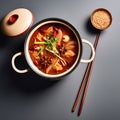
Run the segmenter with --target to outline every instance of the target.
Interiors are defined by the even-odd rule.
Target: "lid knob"
[[[18,16],[19,15],[15,14],[11,16],[10,17],[8,21],[8,25],[9,23],[10,25],[14,23],[15,23],[18,18]]]

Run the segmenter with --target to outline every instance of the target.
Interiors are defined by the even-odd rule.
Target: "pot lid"
[[[9,36],[13,37],[11,36],[16,36],[20,35],[24,33],[29,29],[33,22],[33,15],[31,11],[27,9],[23,8],[19,8],[17,9],[16,9],[8,13],[4,18],[2,22],[2,26],[1,27],[2,31],[5,35]]]

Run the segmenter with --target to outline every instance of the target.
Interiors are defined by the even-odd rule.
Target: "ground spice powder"
[[[106,28],[110,25],[111,21],[111,18],[108,12],[104,10],[99,10],[95,12],[94,12],[92,16],[92,23],[95,28],[102,30]]]

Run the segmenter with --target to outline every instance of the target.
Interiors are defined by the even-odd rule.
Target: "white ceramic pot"
[[[72,72],[80,62],[84,63],[88,63],[92,61],[94,59],[95,55],[95,53],[93,45],[88,41],[84,39],[81,39],[79,34],[75,28],[68,22],[64,20],[56,18],[47,18],[49,19],[45,19],[41,21],[34,26],[33,27],[30,32],[29,32],[27,37],[25,41],[24,48],[24,53],[22,52],[17,53],[14,55],[13,56],[11,61],[13,69],[18,73],[24,73],[29,72],[29,68],[23,70],[19,70],[16,66],[15,64],[15,60],[17,57],[22,55],[23,54],[24,54],[27,62],[30,68],[37,74],[42,77],[48,78],[49,79],[53,79],[62,77]],[[46,24],[50,24],[48,23],[55,23],[63,25],[71,30],[74,34],[77,40],[78,50],[78,54],[76,60],[72,66],[66,71],[62,73],[54,75],[50,74],[48,74],[44,73],[37,68],[34,64],[30,56],[29,51],[29,45],[30,39],[33,34],[37,29]],[[92,53],[91,58],[87,60],[85,60],[81,59],[82,54],[83,50],[82,51],[83,46],[82,48],[83,45],[82,44],[84,43],[90,46]]]

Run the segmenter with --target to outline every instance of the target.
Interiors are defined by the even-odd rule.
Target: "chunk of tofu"
[[[44,31],[48,34],[49,33],[53,33],[53,26],[51,26],[46,30]]]
[[[58,71],[63,69],[62,65],[58,63],[56,63],[53,67],[54,70]]]
[[[41,41],[43,37],[40,33],[38,33],[36,38]]]
[[[39,58],[38,54],[35,50],[32,55],[35,59],[39,59]]]

